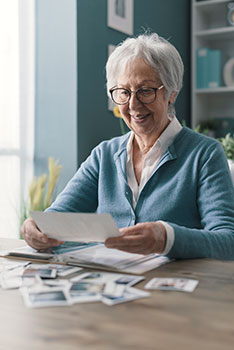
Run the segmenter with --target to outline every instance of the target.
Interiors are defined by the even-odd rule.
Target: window
[[[9,0],[0,2],[0,110],[0,216],[0,237],[16,238],[19,237],[20,218],[23,201],[26,196],[28,185],[32,178],[33,172],[34,118],[34,0]]]

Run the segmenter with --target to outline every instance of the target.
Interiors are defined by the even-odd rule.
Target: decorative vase
[[[231,174],[231,175],[233,181],[233,185],[234,183],[234,160],[228,159],[228,163]]]

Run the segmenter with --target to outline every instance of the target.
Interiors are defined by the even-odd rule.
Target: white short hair
[[[175,47],[165,39],[154,33],[150,34],[146,33],[134,38],[128,38],[117,46],[108,59],[106,66],[107,93],[109,94],[109,90],[113,87],[117,85],[117,81],[119,74],[125,70],[128,63],[135,60],[137,58],[141,58],[154,69],[165,88],[165,94],[166,98],[170,97],[173,92],[176,98],[182,87],[183,81],[184,66],[180,55]]]

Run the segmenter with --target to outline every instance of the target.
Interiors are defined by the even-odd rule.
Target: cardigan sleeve
[[[64,190],[60,193],[56,199],[52,204],[46,211],[71,212],[95,212],[97,208],[98,202],[98,181],[99,163],[98,148],[95,148],[90,155],[77,171],[73,177],[68,183]]]
[[[221,145],[217,143],[210,145],[201,157],[198,171],[197,182],[197,204],[201,220],[202,229],[183,227],[173,223],[168,223],[174,228],[175,238],[174,243],[168,255],[170,258],[197,258],[201,257],[229,260],[234,260],[234,190],[227,162]]]

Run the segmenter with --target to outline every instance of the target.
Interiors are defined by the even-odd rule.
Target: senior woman
[[[121,115],[131,132],[102,143],[96,147],[49,209],[49,211],[111,213],[120,230],[121,236],[107,239],[105,243],[107,247],[119,249],[129,252],[142,254],[161,253],[173,258],[192,258],[205,257],[221,259],[234,259],[234,191],[226,159],[220,143],[182,126],[175,116],[174,102],[182,86],[183,72],[183,64],[180,56],[175,47],[166,40],[155,34],[142,34],[136,38],[129,38],[119,45],[109,57],[106,67],[108,92],[112,99],[119,107]],[[22,227],[22,234],[28,244],[37,249],[47,248],[62,243],[48,238],[38,230],[33,220],[29,218]]]

